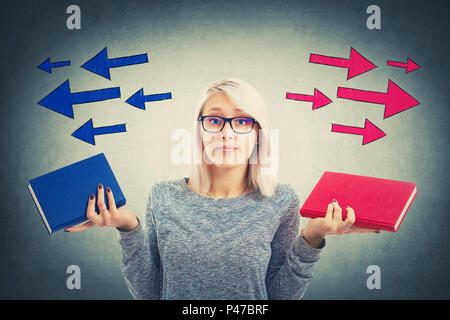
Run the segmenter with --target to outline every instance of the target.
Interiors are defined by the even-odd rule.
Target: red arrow
[[[344,133],[351,134],[362,135],[363,137],[362,145],[364,145],[379,139],[387,135],[367,119],[365,119],[365,123],[364,128],[334,124],[332,126],[331,132]]]
[[[394,83],[392,80],[389,80],[387,93],[369,91],[347,88],[338,87],[337,97],[340,98],[359,101],[380,104],[384,104],[385,106],[384,118],[387,118],[398,113],[414,107],[420,103]]]
[[[387,60],[387,65],[397,67],[405,68],[406,73],[416,70],[420,68],[413,60],[408,57],[407,62],[407,63],[400,62],[394,61]]]
[[[314,110],[322,107],[332,102],[330,99],[317,89],[315,87],[314,91],[314,95],[308,95],[291,93],[287,92],[286,95],[286,99],[290,99],[294,100],[303,101],[313,102],[312,110]]]
[[[315,54],[310,54],[310,58],[309,62],[314,63],[327,65],[344,68],[348,68],[347,79],[348,80],[358,75],[366,72],[372,69],[378,67],[358,53],[355,49],[351,48],[350,57],[349,59],[343,58],[332,57]]]

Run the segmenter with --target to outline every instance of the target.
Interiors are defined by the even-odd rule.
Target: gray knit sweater
[[[246,299],[301,299],[313,274],[313,267],[325,245],[324,239],[319,249],[311,247],[299,234],[300,228],[299,209],[300,201],[292,185],[278,183],[273,197],[266,197],[257,189],[238,197],[215,199],[202,196],[193,191],[187,184],[187,178],[155,183],[149,191],[144,221],[133,230],[128,232],[118,231],[122,254],[123,268],[126,283],[134,299],[194,299],[198,300],[227,299],[233,300]]]

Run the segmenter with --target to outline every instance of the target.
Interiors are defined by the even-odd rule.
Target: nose
[[[235,134],[233,130],[229,121],[228,120],[225,124],[225,125],[222,130],[222,137],[225,139],[230,138],[228,139],[233,139],[233,138]]]
[[[226,122],[224,128],[222,130],[222,135],[227,136],[231,136],[235,133],[234,132],[231,127],[231,124],[228,122]]]

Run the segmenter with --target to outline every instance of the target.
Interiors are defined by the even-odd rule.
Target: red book
[[[417,193],[416,183],[371,177],[325,171],[300,209],[301,216],[310,218],[325,217],[328,204],[335,198],[342,209],[342,218],[344,221],[347,215],[346,206],[348,205],[354,209],[356,219],[354,225],[359,227],[396,232]]]

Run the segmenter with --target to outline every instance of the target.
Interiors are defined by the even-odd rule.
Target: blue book
[[[126,200],[110,166],[104,154],[101,153],[96,155],[61,168],[30,180],[28,185],[28,189],[38,210],[44,224],[49,234],[81,223],[88,220],[86,213],[87,206],[90,194],[96,195],[95,202],[95,211],[99,213],[97,202],[98,198],[97,193],[97,187],[99,183],[103,185],[105,190],[108,186],[113,193],[117,209],[125,204]],[[106,190],[104,191],[105,205],[109,208]]]

